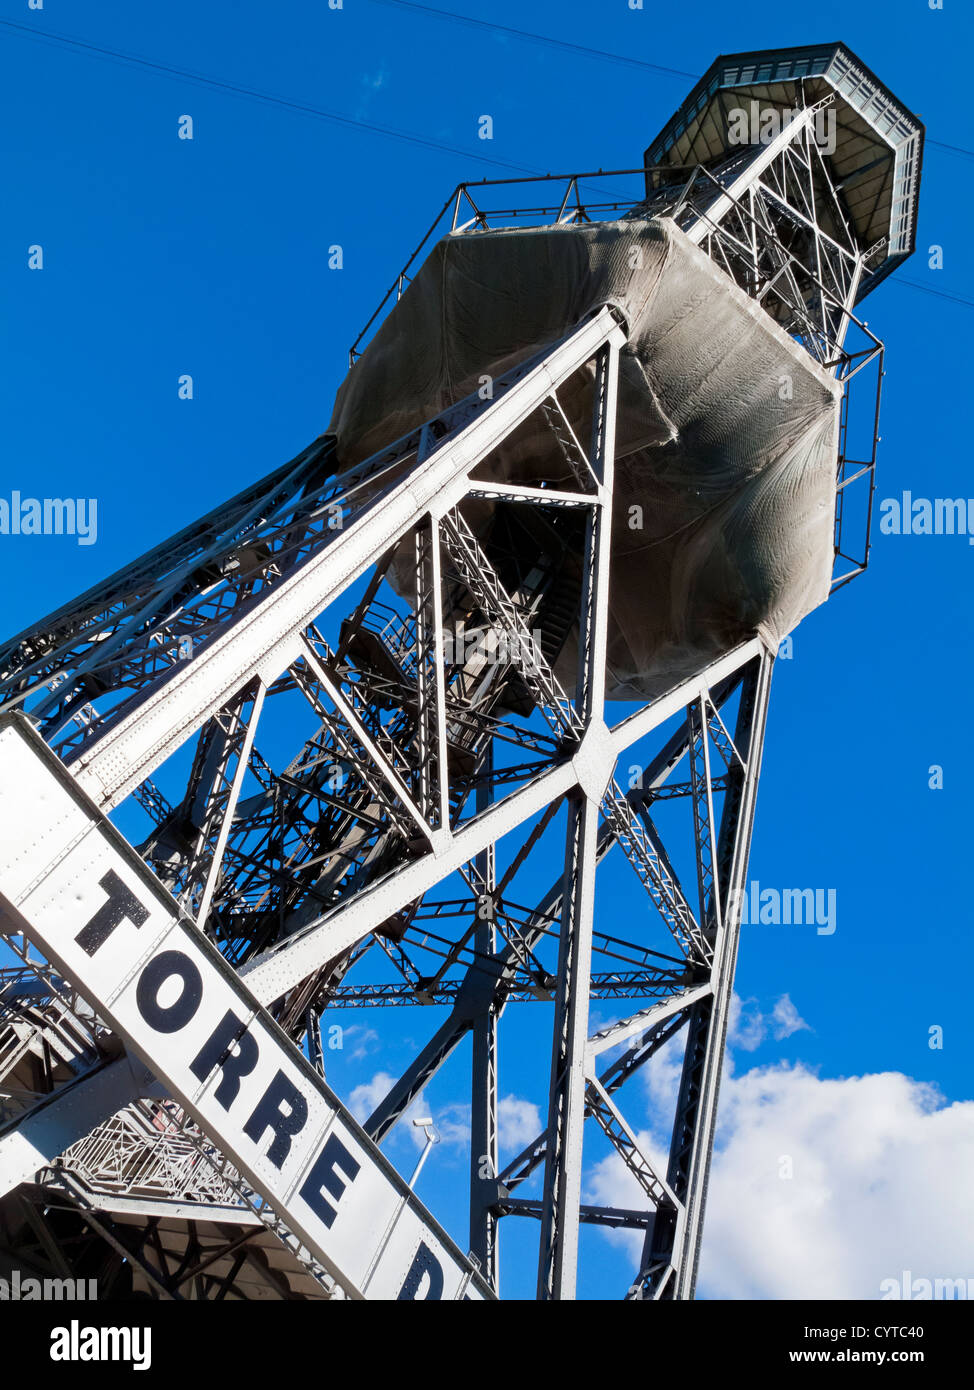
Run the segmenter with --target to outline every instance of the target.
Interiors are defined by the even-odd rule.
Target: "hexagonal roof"
[[[872,263],[860,289],[860,299],[914,250],[924,126],[841,41],[821,45],[725,55],[716,60],[645,151],[646,165],[712,165],[741,151],[730,139],[728,111],[746,101],[757,100],[763,108],[794,109],[835,92],[836,139],[834,152],[824,156],[860,246],[865,250],[886,239],[885,257]]]

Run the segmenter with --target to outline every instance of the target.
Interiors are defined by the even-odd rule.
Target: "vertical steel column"
[[[587,1037],[599,817],[603,782],[596,795],[580,786],[569,796],[561,933],[555,1007],[538,1282],[539,1299],[570,1299],[575,1297],[586,1077],[584,1068]],[[614,449],[619,343],[614,339],[597,355],[591,464],[599,489],[588,518],[579,627],[579,660],[575,703],[586,734],[603,724],[614,465]],[[607,782],[613,768],[608,763],[601,770]]]
[[[679,1223],[669,1213],[659,1213],[647,1240],[643,1258],[644,1270],[671,1267],[675,1274],[662,1291],[663,1297],[684,1300],[693,1298],[714,1136],[720,1080],[739,938],[742,894],[745,887],[774,656],[765,652],[744,676],[734,740],[745,766],[735,761],[731,767],[718,838],[714,882],[708,909],[707,930],[714,933],[715,949],[711,977],[712,995],[692,1006],[666,1179],[684,1206],[684,1219]],[[634,1287],[636,1297],[661,1296],[658,1274]],[[723,907],[723,920],[717,926],[716,901],[718,886]]]
[[[571,1299],[575,1297],[585,1094],[584,1058],[587,1035],[598,816],[598,805],[578,789],[568,800],[568,822],[561,933],[550,1088],[538,1294],[540,1299]]]
[[[497,1014],[494,998],[491,992],[472,1022],[472,1095],[470,1190],[470,1251],[479,1260],[481,1273],[496,1292],[498,1287],[497,1218],[491,1208],[496,1201],[499,1164],[497,1124],[498,1083],[497,1070]],[[492,843],[475,859],[480,891],[477,907],[477,924],[474,936],[474,949],[481,961],[492,960],[496,953],[495,852]],[[485,811],[491,801],[492,751],[488,746],[476,792],[477,812]]]
[[[438,800],[432,775],[433,750],[435,746],[434,724],[437,692],[434,664],[440,665],[438,646],[440,635],[436,632],[432,609],[432,574],[431,553],[434,539],[431,520],[425,517],[416,527],[414,535],[414,594],[416,650],[417,710],[417,759],[414,794],[421,816],[430,824],[437,824]]]

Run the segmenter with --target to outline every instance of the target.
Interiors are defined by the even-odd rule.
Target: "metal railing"
[[[836,287],[830,288],[738,199],[730,199],[734,212],[750,230],[747,243],[731,231],[726,215],[708,229],[711,258],[820,364],[844,384],[838,439],[832,592],[863,572],[868,564],[883,370],[883,344],[838,297],[839,278],[833,270]],[[427,250],[443,235],[501,228],[590,223],[614,218],[670,216],[683,228],[707,220],[710,208],[728,197],[726,183],[705,165],[661,166],[458,183],[350,348],[349,363],[353,367],[387,310],[403,295]],[[763,275],[757,263],[759,254],[771,254],[777,267],[773,275]],[[851,384],[867,367],[873,371],[871,390]],[[719,171],[725,181],[737,172],[739,162],[732,159]],[[628,180],[613,193],[602,185],[612,180]],[[853,484],[858,495],[855,505],[849,499]],[[871,273],[864,269],[861,283],[866,284]],[[836,243],[838,261],[846,251]]]

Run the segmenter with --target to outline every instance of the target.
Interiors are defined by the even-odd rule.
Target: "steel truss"
[[[423,254],[437,236],[472,229],[484,231],[515,225],[578,225],[615,218],[669,217],[818,361],[844,383],[837,481],[833,590],[865,571],[868,563],[884,355],[882,343],[853,311],[856,303],[882,275],[886,241],[859,246],[842,192],[815,137],[815,117],[835,100],[828,97],[805,104],[765,147],[742,147],[732,156],[682,167],[667,165],[462,183],[453,190],[417,247],[349,350],[350,366],[359,358],[385,309],[402,297]],[[847,506],[848,489],[857,487],[863,492],[859,506]],[[730,94],[720,93],[725,120],[729,120]]]
[[[378,1144],[469,1036],[472,1045],[469,1251],[490,1288],[500,1290],[499,1225],[514,1214],[539,1221],[538,1297],[574,1297],[581,1223],[637,1230],[643,1251],[630,1299],[693,1297],[773,658],[754,638],[642,707],[610,723],[604,696],[617,375],[627,327],[609,306],[496,383],[491,400],[470,396],[358,466],[338,474],[329,438],[0,650],[0,709],[23,712],[101,810],[112,811],[153,872],[283,1030],[322,1072],[321,1019],[334,1008],[448,1005],[450,1010],[364,1125]],[[288,1224],[181,1109],[163,1098],[111,1028],[7,925],[24,967],[0,978],[0,1078],[8,1123],[0,1131],[0,1178],[29,1202],[55,1188],[160,1297],[232,1295],[248,1257],[242,1230],[206,1247],[189,1227],[175,1262],[144,1224],[139,1244],[117,1232],[118,1217],[239,1223],[288,1250],[309,1297],[341,1292]],[[635,211],[669,215],[818,360],[847,380],[862,363],[844,348],[857,286],[873,251],[850,244],[838,197],[808,137],[810,107],[768,148],[718,175],[700,168]],[[506,1165],[499,1155],[498,1078],[508,1004],[550,1002],[553,1018],[545,1127]],[[668,1156],[650,1154],[623,1108],[622,1086],[671,1041],[685,1048]],[[491,481],[490,453],[531,414],[545,421],[565,467],[544,484]],[[640,1191],[639,1209],[584,1202],[584,1135],[599,1153],[610,1146]],[[638,910],[608,921],[599,894],[611,853],[629,872]],[[580,374],[590,385],[589,435],[563,412],[558,390]],[[593,1029],[590,1000],[633,999],[634,1012]],[[568,641],[577,642],[577,678],[566,690],[553,670]],[[563,868],[542,896],[535,880],[557,841]],[[355,584],[355,608],[335,627],[332,604]],[[491,526],[476,520],[483,500],[495,503]],[[577,582],[566,580],[565,556],[579,556]],[[665,822],[684,811],[682,834]]]

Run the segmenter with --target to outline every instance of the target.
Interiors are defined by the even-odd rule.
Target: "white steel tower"
[[[581,1225],[635,1228],[643,1245],[630,1299],[693,1297],[772,667],[782,637],[866,565],[883,348],[855,314],[859,301],[913,250],[923,128],[852,52],[836,43],[718,58],[633,169],[460,186],[358,342],[328,430],[290,462],[0,649],[0,909],[17,964],[0,972],[0,1260],[166,1298],[492,1298],[502,1293],[499,1229],[514,1217],[538,1226],[538,1297],[575,1297]],[[470,1100],[469,1229],[448,1234],[378,1147],[440,1069],[464,1067]],[[423,1041],[363,1126],[328,1084],[321,1026],[361,1008],[374,1028],[407,1007]],[[666,1161],[646,1152],[624,1086],[670,1040],[682,1053],[682,1075]],[[536,1076],[541,1130],[512,1160],[498,1153],[498,1087],[511,1020]],[[635,1194],[628,1207],[589,1202],[587,1165],[617,1154]]]

